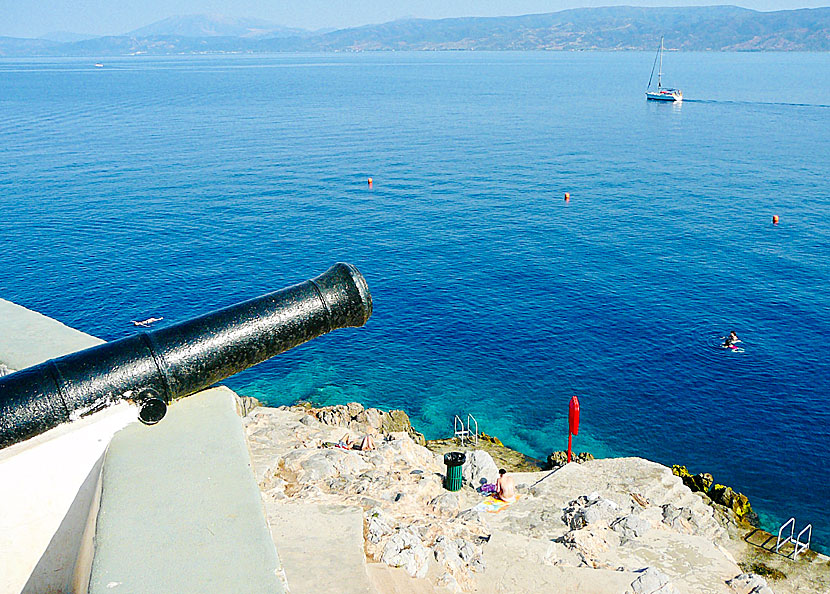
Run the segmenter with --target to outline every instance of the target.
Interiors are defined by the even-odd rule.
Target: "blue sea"
[[[304,399],[319,405],[350,402],[409,411],[415,426],[431,438],[451,434],[453,414],[474,414],[480,429],[537,458],[566,447],[568,401],[578,394],[582,413],[575,449],[601,456],[640,456],[705,472],[747,494],[768,530],[794,515],[799,529],[811,521],[818,547],[830,545],[830,411],[830,53],[666,53],[664,83],[684,89],[683,104],[646,103],[643,93],[653,61],[653,53],[423,53],[0,60],[0,295],[109,341],[134,333],[131,320],[155,316],[172,323],[316,276],[338,260],[353,263],[364,273],[374,297],[374,316],[364,328],[336,331],[226,381],[237,391],[276,406]],[[730,329],[739,333],[742,353],[718,347]]]

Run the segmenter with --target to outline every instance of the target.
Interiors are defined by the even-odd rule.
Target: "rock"
[[[355,402],[351,402],[346,405],[346,411],[350,419],[353,420],[357,418],[365,410],[362,404]]]
[[[444,536],[439,536],[436,541],[433,547],[434,558],[437,562],[446,566],[452,571],[458,571],[462,567],[464,563],[460,555],[455,541]]]
[[[551,469],[558,468],[567,464],[567,451],[554,451],[548,456],[547,460],[548,468]],[[594,457],[591,453],[585,452],[581,452],[572,456],[572,460],[578,463],[582,463],[594,459]]]
[[[449,572],[445,572],[437,581],[437,585],[443,588],[445,588],[454,593],[458,593],[463,592],[463,590],[453,575]]]
[[[427,562],[431,552],[423,544],[416,530],[411,526],[398,531],[389,539],[384,547],[381,561],[392,567],[401,567],[412,577],[424,578],[428,569]]]
[[[756,574],[749,573],[745,573],[734,577],[726,582],[728,586],[742,594],[774,594],[767,582],[764,578]]]
[[[650,530],[651,526],[645,519],[636,514],[631,514],[618,519],[612,524],[612,529],[620,535],[623,543],[627,541],[640,537]]]
[[[488,529],[489,526],[486,520],[484,512],[480,512],[473,509],[469,509],[460,513],[456,516],[456,520],[462,523],[478,527],[484,530]]]
[[[478,438],[480,439],[498,446],[503,446],[503,444],[499,438],[494,436],[491,436],[485,433],[481,433]]]
[[[569,507],[565,508],[562,519],[572,530],[577,530],[587,525],[597,525],[603,527],[607,527],[616,519],[619,512],[619,506],[611,500],[602,498],[596,492],[586,496],[582,496],[570,502]]]
[[[570,549],[577,550],[591,560],[603,553],[620,544],[620,538],[616,533],[606,528],[595,526],[587,526],[581,529],[568,531],[562,538],[562,542]],[[595,563],[589,563],[590,565],[595,566]]]
[[[373,507],[367,514],[367,539],[373,543],[379,543],[383,537],[393,533],[393,527],[394,522],[384,513],[382,509],[378,507]]]
[[[431,500],[429,504],[430,509],[436,514],[445,516],[454,515],[459,511],[460,507],[459,499],[457,494],[452,492],[445,492]]]
[[[671,584],[667,575],[653,567],[649,567],[641,572],[640,576],[631,583],[631,587],[634,594],[676,594],[677,590]]]
[[[235,401],[237,413],[242,417],[246,417],[253,410],[261,405],[259,401],[255,398],[246,396],[240,396],[235,394]],[[0,365],[0,376],[2,376],[2,365]]]
[[[382,426],[383,416],[382,412],[375,408],[370,408],[365,411],[363,416],[365,424],[380,433]]]
[[[416,444],[420,445],[424,445],[426,441],[422,434],[414,430],[407,414],[401,410],[393,410],[386,413],[382,413],[381,430],[385,433],[405,432],[411,437]]]
[[[749,515],[754,515],[747,497],[741,493],[735,491],[730,487],[718,484],[714,484],[708,492],[710,498],[716,503],[723,505],[733,511],[739,519],[743,519]]]
[[[335,466],[328,460],[324,453],[319,453],[311,456],[301,462],[301,466],[304,471],[301,482],[306,483],[332,477],[337,473]]]
[[[467,451],[466,460],[462,467],[462,477],[465,483],[477,488],[484,484],[491,483],[495,483],[498,477],[498,469],[490,454],[482,450]]]
[[[708,493],[714,481],[712,475],[708,473],[701,473],[697,475],[692,475],[684,465],[672,465],[672,473],[681,478],[684,484],[693,492],[697,492]]]

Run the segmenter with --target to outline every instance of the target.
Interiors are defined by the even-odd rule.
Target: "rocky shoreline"
[[[242,406],[254,468],[266,506],[276,513],[316,506],[345,506],[359,514],[364,558],[368,569],[383,567],[411,575],[413,591],[490,592],[569,592],[657,594],[682,593],[763,594],[830,590],[830,568],[827,558],[813,554],[792,562],[748,541],[751,506],[743,495],[680,467],[673,469],[639,458],[596,460],[586,453],[579,464],[561,465],[563,454],[554,452],[544,464],[505,447],[495,438],[480,439],[477,449],[459,447],[450,440],[426,441],[403,411],[382,411],[353,404],[315,408],[308,404],[277,408],[251,407],[251,402]],[[499,466],[513,473],[520,498],[516,503],[493,512],[475,487],[495,481]],[[462,469],[464,487],[456,493],[443,489],[443,452],[449,450],[467,449],[467,460]],[[366,434],[374,435],[376,448],[362,452],[329,446],[345,437],[357,439]],[[375,592],[393,591],[375,584]],[[291,584],[291,568],[286,569]]]

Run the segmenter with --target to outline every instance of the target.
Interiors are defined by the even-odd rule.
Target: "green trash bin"
[[[462,452],[449,452],[444,455],[444,462],[447,468],[446,478],[444,482],[444,487],[450,491],[457,491],[461,489],[462,483],[462,466],[466,459],[466,455]]]

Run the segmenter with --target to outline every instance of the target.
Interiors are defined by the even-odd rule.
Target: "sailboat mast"
[[[661,81],[662,73],[662,67],[663,43],[663,38],[661,35],[660,57],[659,61],[660,61],[658,73],[658,92],[662,87]]]

